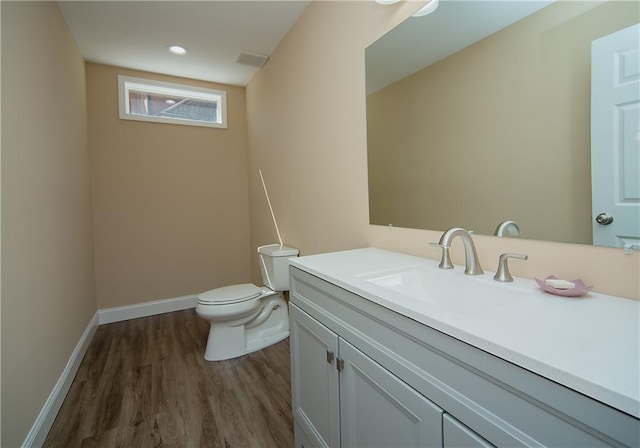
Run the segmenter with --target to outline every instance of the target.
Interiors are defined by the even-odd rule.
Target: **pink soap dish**
[[[580,279],[571,280],[571,282],[575,284],[574,288],[568,289],[557,289],[547,284],[546,281],[548,279],[556,279],[557,277],[550,275],[544,280],[540,280],[536,277],[535,280],[538,284],[545,292],[556,295],[567,297],[576,297],[581,296],[593,288],[593,286],[588,286]]]

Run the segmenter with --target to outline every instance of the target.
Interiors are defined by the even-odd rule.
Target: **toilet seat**
[[[198,303],[205,305],[226,305],[248,301],[259,297],[263,291],[255,285],[248,283],[217,288],[203,293],[198,296]]]

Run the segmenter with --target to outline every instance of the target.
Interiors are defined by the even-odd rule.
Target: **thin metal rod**
[[[272,206],[269,197],[264,179],[262,174],[261,169],[259,169],[259,173],[264,191],[267,201],[271,214],[279,241],[280,247],[283,247],[283,244],[282,240],[276,220]]]

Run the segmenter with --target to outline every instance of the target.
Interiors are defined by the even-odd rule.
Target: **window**
[[[226,92],[216,90],[122,76],[118,76],[119,96],[119,115],[121,119],[136,120],[185,125],[224,128],[227,128],[226,115]]]

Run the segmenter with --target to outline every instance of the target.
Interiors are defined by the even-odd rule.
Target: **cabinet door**
[[[344,367],[340,375],[341,436],[342,448],[353,447],[379,448],[422,447],[442,447],[442,410],[423,396],[347,342],[340,339],[340,356],[344,362]]]
[[[444,440],[444,448],[492,448],[494,446],[457,420],[446,413],[443,418]]]
[[[292,382],[292,400],[293,416],[296,422],[295,447],[311,448],[303,440],[310,441],[315,448],[328,447],[339,447],[340,442],[339,399],[339,375],[336,365],[338,342],[337,335],[294,305],[290,303],[290,335]],[[299,429],[305,433],[299,434]]]

